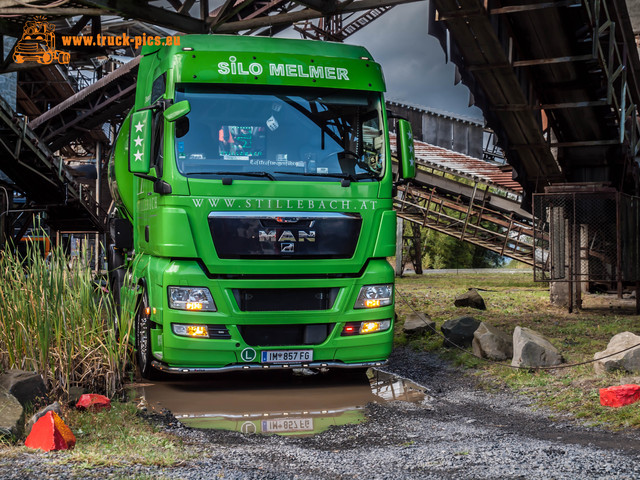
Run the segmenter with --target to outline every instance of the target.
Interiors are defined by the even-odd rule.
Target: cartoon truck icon
[[[70,55],[68,52],[56,50],[54,33],[55,29],[55,25],[49,22],[43,21],[32,20],[26,22],[21,39],[17,42],[13,56],[14,61],[19,64],[30,61],[34,61],[46,65],[50,64],[55,60],[62,64],[67,64],[70,60]]]

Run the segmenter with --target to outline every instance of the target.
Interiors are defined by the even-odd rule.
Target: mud
[[[371,369],[365,373],[356,375],[332,372],[328,374],[311,371],[285,372],[258,374],[236,374],[222,377],[218,375],[193,377],[180,377],[156,383],[141,383],[129,386],[135,397],[152,412],[163,413],[167,411],[185,426],[193,428],[230,430],[245,433],[257,433],[291,435],[313,435],[324,431],[332,426],[361,423],[367,420],[365,410],[366,404],[402,401],[426,405],[432,398],[427,393],[425,388],[407,379],[377,370]]]

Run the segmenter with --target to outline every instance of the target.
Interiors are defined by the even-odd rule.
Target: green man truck
[[[121,128],[109,162],[110,187],[117,208],[111,220],[110,279],[117,304],[132,305],[136,356],[141,375],[148,378],[160,371],[178,373],[220,372],[238,370],[296,368],[364,368],[384,363],[391,351],[394,319],[394,272],[385,257],[394,255],[396,217],[392,204],[394,183],[415,175],[410,124],[405,120],[397,120],[399,168],[393,176],[387,114],[383,97],[385,86],[381,69],[365,48],[329,42],[232,36],[196,35],[181,37],[180,45],[142,47],[134,106]]]

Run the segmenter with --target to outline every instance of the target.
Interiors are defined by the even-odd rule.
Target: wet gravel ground
[[[581,426],[570,418],[550,420],[546,412],[533,409],[525,398],[504,393],[488,393],[477,388],[473,380],[431,355],[400,348],[393,355],[385,370],[406,377],[426,387],[431,398],[420,404],[397,402],[386,404],[370,404],[367,408],[369,422],[337,427],[312,437],[299,438],[240,434],[235,432],[192,430],[168,418],[164,427],[202,450],[201,459],[189,465],[165,469],[138,467],[81,470],[51,465],[46,454],[28,454],[14,458],[0,458],[0,479],[90,478],[245,479],[428,479],[452,478],[459,479],[640,479],[640,434],[633,432],[614,433]]]

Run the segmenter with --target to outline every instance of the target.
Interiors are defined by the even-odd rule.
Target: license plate
[[[294,431],[313,431],[313,418],[289,418],[285,419],[262,420],[262,433],[268,433],[292,432]]]
[[[269,350],[261,352],[261,363],[285,363],[308,362],[313,361],[313,350]]]

